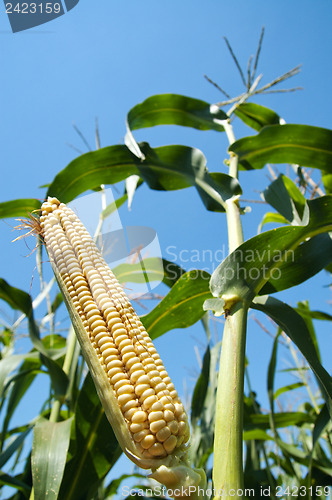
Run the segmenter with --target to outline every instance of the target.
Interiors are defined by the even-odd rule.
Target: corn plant
[[[332,131],[307,125],[286,124],[273,110],[249,101],[256,95],[270,92],[273,86],[298,72],[297,68],[259,89],[260,77],[255,77],[260,47],[253,65],[248,71],[244,94],[215,104],[181,95],[168,94],[151,96],[128,112],[125,144],[109,146],[81,155],[60,171],[48,186],[44,203],[34,199],[14,200],[0,204],[0,217],[29,217],[21,225],[37,237],[36,259],[41,281],[41,294],[33,301],[29,294],[0,279],[0,298],[23,315],[11,325],[2,324],[0,378],[2,420],[0,464],[3,469],[0,480],[5,492],[12,487],[11,499],[105,499],[115,495],[125,477],[115,478],[110,471],[123,451],[139,468],[152,470],[150,477],[160,481],[174,496],[243,498],[254,494],[272,498],[298,496],[311,498],[329,497],[332,473],[331,414],[332,382],[328,372],[322,365],[313,320],[331,321],[331,316],[300,303],[297,310],[272,295],[296,286],[323,270],[331,271],[332,251],[332,207],[331,184]],[[66,204],[88,191],[125,181],[126,191],[116,202],[118,208],[144,182],[152,189],[168,191],[195,187],[206,209],[227,217],[229,254],[210,276],[205,270],[187,271],[164,260],[163,282],[171,289],[153,310],[139,319],[122,288],[107,266],[89,234]],[[208,334],[208,321],[224,315],[224,332],[217,342],[210,341],[203,358],[202,369],[193,392],[190,411],[191,433],[190,440],[187,414],[151,340],[174,328],[189,327],[201,319]],[[246,369],[246,330],[249,309],[263,312],[277,327],[267,378],[270,412],[264,414],[248,381],[249,393],[244,392]],[[175,125],[226,134],[229,146],[225,161],[228,172],[209,172],[203,152],[187,146],[171,145],[155,148],[135,140],[133,131],[160,125]],[[261,170],[266,164],[291,164],[293,175],[280,174],[266,188],[262,197],[275,211],[266,213],[260,227],[273,222],[277,227],[244,240],[242,226],[246,214],[241,204],[241,170]],[[46,372],[50,379],[49,397],[35,418],[19,428],[11,427],[12,416],[37,376]],[[277,351],[281,341],[286,342],[302,381],[275,390]],[[295,411],[276,411],[275,402],[281,394],[305,388],[310,398]],[[25,354],[15,354],[15,333],[25,320],[33,348]],[[67,336],[55,331],[55,317],[64,300],[73,325]],[[61,294],[51,292],[52,280],[46,285],[43,276],[42,253],[45,245]],[[235,118],[252,128],[257,134],[235,139]],[[139,480],[139,488],[146,492],[151,487],[140,470],[131,477]],[[34,312],[42,299],[48,303],[45,317],[38,321]],[[321,176],[324,192],[305,167],[315,168]],[[305,372],[310,366],[318,387],[314,390]],[[294,426],[294,433],[287,437],[279,429]],[[114,205],[103,210],[101,221],[114,209]],[[155,259],[146,260],[151,272],[155,271]],[[82,352],[90,370],[86,376]],[[40,334],[48,323],[48,334]]]

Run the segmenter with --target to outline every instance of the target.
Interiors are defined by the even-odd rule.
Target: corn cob
[[[151,340],[134,310],[122,288],[107,265],[89,234],[72,210],[54,198],[50,198],[41,206],[40,229],[57,279],[68,309],[85,358],[88,364],[107,416],[111,423],[116,436],[125,453],[140,467],[154,470],[161,465],[171,465],[176,463],[187,453],[185,444],[189,438],[189,427],[186,413],[175,389]]]

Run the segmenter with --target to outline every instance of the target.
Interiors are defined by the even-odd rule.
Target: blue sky
[[[297,65],[302,63],[302,72],[283,86],[303,86],[303,91],[288,94],[263,96],[254,101],[276,110],[288,123],[303,123],[330,128],[331,124],[331,24],[332,4],[327,0],[312,1],[298,0],[273,2],[240,0],[229,2],[218,0],[170,0],[166,2],[144,1],[80,0],[79,4],[67,14],[51,22],[24,32],[12,34],[4,5],[0,4],[1,82],[0,105],[0,163],[1,167],[0,202],[18,198],[43,198],[45,193],[39,186],[49,183],[57,173],[79,154],[70,144],[86,153],[85,146],[73,128],[73,123],[80,129],[93,150],[95,122],[98,118],[102,146],[124,143],[126,113],[136,104],[153,94],[176,93],[199,98],[211,103],[222,100],[222,95],[203,78],[205,73],[233,96],[243,91],[241,81],[222,37],[227,36],[245,71],[249,56],[255,53],[261,29],[265,25],[265,34],[258,71],[263,74],[262,83],[266,83]],[[201,266],[211,271],[216,263],[202,254],[209,248],[214,253],[227,244],[225,219],[223,215],[206,212],[195,191],[191,189],[168,193],[151,191],[143,186],[136,194],[131,213],[124,206],[120,211],[121,223],[131,225],[145,225],[155,229],[164,255],[169,258],[169,251],[177,254],[179,263],[187,269],[200,265],[191,261],[181,263],[180,252],[197,250],[202,258]],[[197,345],[202,354],[205,340],[201,326],[189,330],[173,331],[158,340],[157,346],[180,392],[184,393],[184,384],[191,388],[198,369],[193,346]],[[135,132],[136,139],[148,141],[153,146],[168,144],[183,144],[200,148],[206,155],[210,171],[226,171],[223,162],[226,157],[227,142],[223,134],[170,127],[160,127]],[[0,276],[13,285],[28,291],[35,266],[34,256],[25,258],[29,252],[24,242],[10,243],[15,236],[10,226],[1,221]],[[266,366],[271,350],[272,340],[251,320],[248,335],[248,354],[252,384],[266,405]],[[295,306],[297,300],[309,299],[313,309],[331,310],[322,287],[330,282],[328,276],[322,273],[295,291],[289,290],[279,297]],[[246,200],[260,199],[259,193],[268,183],[267,171],[241,173],[240,181]],[[265,208],[252,203],[252,212],[244,217],[245,237],[254,236]],[[326,347],[330,346],[328,325],[319,325],[319,339]],[[234,126],[237,137],[254,134],[252,130],[235,121]],[[332,370],[327,348],[323,357],[327,369]],[[179,341],[179,349],[174,354],[169,348]]]

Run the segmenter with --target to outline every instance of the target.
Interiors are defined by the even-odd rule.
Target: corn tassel
[[[201,471],[194,472],[186,466],[187,442],[189,438],[189,426],[186,412],[153,344],[119,283],[105,262],[91,237],[72,210],[54,198],[49,198],[41,207],[40,231],[45,243],[53,269],[65,301],[85,359],[92,375],[99,397],[119,443],[126,455],[141,468],[154,470],[153,477],[167,485],[167,476],[174,484],[174,475],[178,475],[189,485],[202,483]],[[166,470],[172,469],[171,476]]]

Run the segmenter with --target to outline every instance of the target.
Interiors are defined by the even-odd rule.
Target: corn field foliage
[[[321,270],[332,272],[332,131],[310,125],[284,124],[275,111],[254,103],[249,81],[247,91],[236,100],[215,105],[183,95],[163,94],[150,97],[130,110],[127,116],[127,133],[124,145],[112,145],[81,155],[60,171],[44,190],[44,196],[57,197],[61,202],[68,203],[84,193],[111,185],[118,185],[116,206],[109,207],[101,214],[102,220],[122,204],[145,182],[154,191],[179,191],[179,204],[182,189],[194,188],[202,201],[202,209],[219,213],[220,218],[225,217],[225,202],[235,196],[246,198],[246,185],[228,175],[226,166],[218,171],[208,171],[203,151],[183,145],[169,145],[153,148],[146,142],[137,143],[134,137],[135,130],[164,125],[176,125],[216,134],[225,134],[225,122],[231,118],[234,131],[241,120],[251,129],[250,134],[230,143],[229,151],[224,152],[225,161],[236,154],[241,170],[252,171],[259,169],[264,177],[268,165],[278,165],[279,175],[267,183],[263,196],[267,209],[258,232],[227,257],[210,276],[203,270],[189,271],[165,260],[161,278],[170,290],[155,308],[141,318],[152,340],[176,328],[187,328],[199,321],[203,321],[206,350],[201,353],[202,367],[191,397],[191,436],[190,459],[193,466],[204,468],[211,484],[218,362],[221,340],[215,341],[209,333],[209,324],[221,309],[220,295],[239,293],[250,303],[251,309],[259,311],[272,320],[274,339],[267,375],[269,410],[262,409],[253,389],[245,389],[243,422],[244,482],[246,488],[253,488],[258,496],[266,488],[266,498],[300,496],[307,498],[327,498],[332,489],[332,384],[330,375],[321,363],[321,356],[315,329],[322,322],[331,322],[332,316],[326,311],[311,310],[308,302],[301,302],[294,308],[273,295],[309,280]],[[17,313],[15,323],[0,320],[0,412],[0,486],[2,497],[14,500],[33,499],[88,500],[108,499],[119,494],[120,485],[128,479],[144,491],[151,486],[146,474],[139,470],[133,475],[116,476],[112,471],[121,451],[99,401],[91,378],[85,367],[77,343],[73,347],[71,366],[64,366],[68,332],[56,330],[57,317],[64,314],[63,300],[53,281],[45,283],[43,272],[45,256],[40,240],[34,256],[41,279],[41,290],[39,296],[31,297],[28,291],[16,288],[9,271],[0,280],[0,298]],[[49,378],[49,393],[41,408],[35,408],[35,417],[18,427],[13,426],[13,417],[31,391],[36,390],[36,380]],[[20,218],[40,208],[42,202],[28,198],[0,203],[0,218]],[[294,362],[289,374],[289,382],[281,387],[274,386],[280,344],[286,345]],[[298,392],[304,395],[295,409],[284,411],[279,398]],[[126,284],[128,276],[135,274],[135,262],[113,269],[120,281]],[[25,353],[16,349],[18,332],[29,332],[30,348]],[[155,258],[145,259],[146,272],[155,277],[161,272]],[[278,252],[283,256],[289,251],[295,252],[291,262],[271,258]],[[329,288],[321,288],[322,304],[328,300]],[[51,418],[54,405],[61,407],[57,421]],[[134,188],[126,189],[128,179],[135,179]],[[245,272],[245,279],[234,271],[240,266]],[[242,256],[251,251],[254,258],[247,261]],[[45,314],[40,318],[41,303],[45,303]],[[274,230],[266,230],[266,225],[273,223]]]

